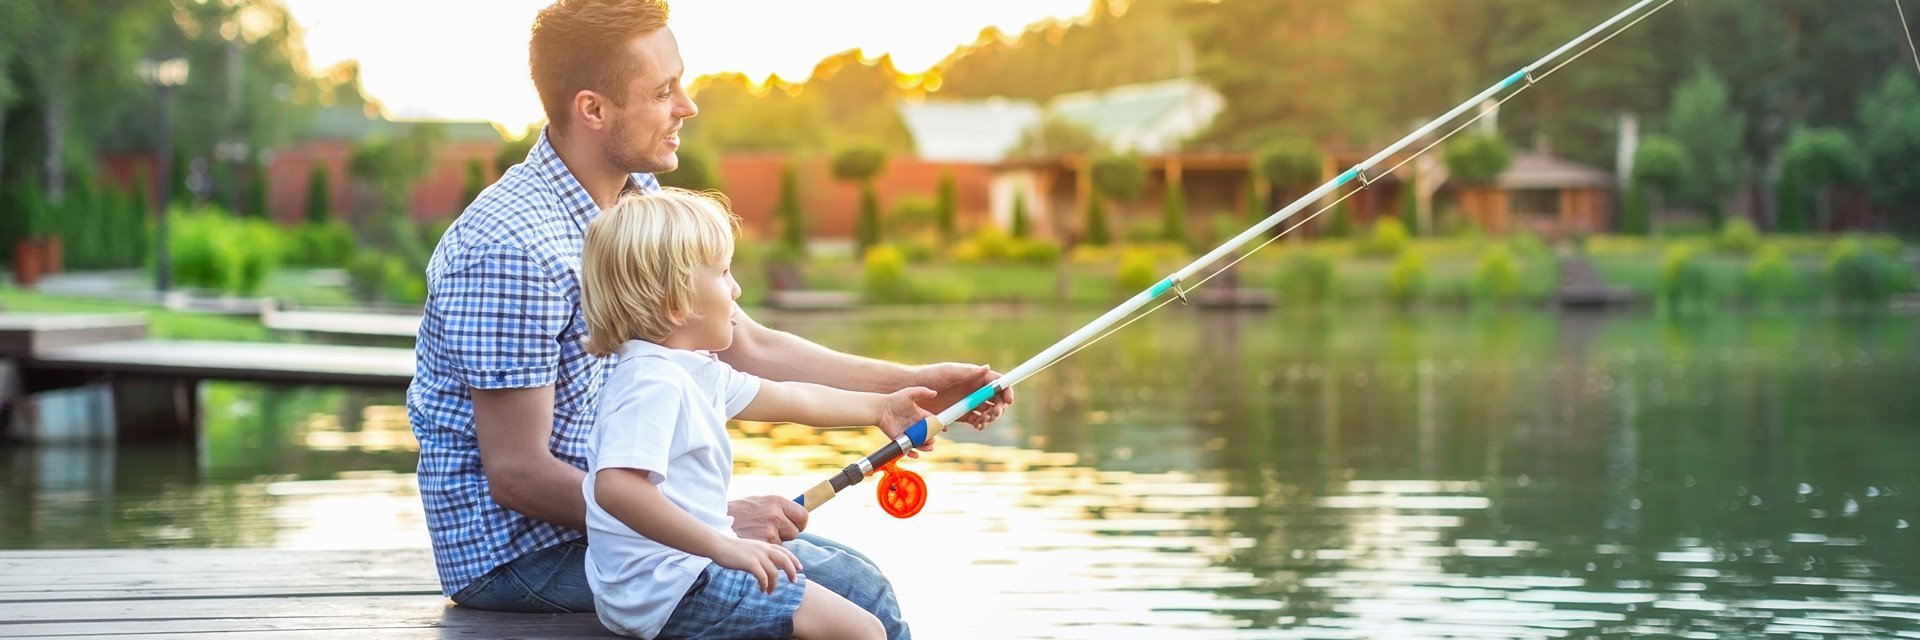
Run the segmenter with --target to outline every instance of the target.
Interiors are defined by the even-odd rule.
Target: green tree
[[[348,165],[350,176],[375,196],[374,211],[368,212],[381,218],[394,217],[403,219],[408,212],[408,199],[412,189],[429,171],[435,153],[444,135],[438,125],[424,124],[407,127],[400,136],[378,136],[356,144],[350,150]],[[371,229],[378,233],[388,232],[396,226],[392,223],[363,219],[358,226]]]
[[[783,248],[792,255],[797,257],[806,255],[806,232],[802,215],[796,168],[790,161],[783,164],[780,181],[780,187],[776,209],[776,216],[779,221]]]
[[[858,143],[841,150],[832,157],[830,164],[831,173],[838,180],[857,183],[860,188],[860,206],[855,228],[856,255],[865,255],[866,251],[879,243],[880,223],[880,208],[878,196],[873,183],[875,178],[886,168],[887,152],[882,146],[870,143]]]
[[[1323,174],[1324,156],[1311,142],[1298,138],[1283,138],[1263,144],[1256,153],[1257,175],[1273,190],[1274,194],[1290,199],[1320,183]],[[1272,208],[1270,202],[1263,209]]]
[[[528,127],[520,136],[502,142],[497,149],[493,161],[493,166],[502,172],[525,161],[540,136],[540,125],[536,124]]]
[[[1490,185],[1511,166],[1513,159],[1512,148],[1498,135],[1474,135],[1457,138],[1446,146],[1444,161],[1450,175],[1463,183],[1473,185]]]
[[[662,185],[697,191],[724,191],[724,185],[715,162],[706,153],[682,147],[678,153],[678,167],[673,171],[656,175]]]
[[[1652,231],[1658,236],[1667,202],[1687,183],[1695,168],[1684,147],[1673,139],[1661,136],[1650,136],[1641,142],[1633,157],[1632,182],[1650,199],[1649,210]]]
[[[1015,238],[1027,238],[1031,232],[1031,224],[1027,201],[1024,190],[1015,190],[1013,198],[1011,217],[1011,236]]]
[[[1186,203],[1181,182],[1169,180],[1164,191],[1161,231],[1162,238],[1168,242],[1185,244],[1187,240]]]
[[[1920,195],[1920,89],[1905,68],[1890,72],[1880,87],[1865,100],[1861,113],[1861,131],[1870,168],[1869,194],[1876,204],[1895,216],[1893,222],[1896,227],[1909,232],[1920,231]]]
[[[487,170],[485,161],[478,158],[470,158],[466,164],[463,178],[462,195],[462,202],[469,204],[477,200],[480,194],[487,187]]]
[[[248,205],[245,209],[245,214],[250,217],[265,219],[271,219],[268,171],[265,161],[256,158],[249,163],[247,192],[248,200]]]
[[[957,192],[954,174],[950,170],[942,172],[938,186],[936,205],[936,225],[942,241],[950,244],[957,236],[957,221],[958,215]]]
[[[1094,158],[1089,169],[1094,193],[1092,199],[1100,203],[1088,207],[1087,231],[1090,241],[1097,245],[1105,244],[1111,240],[1110,224],[1106,215],[1107,201],[1127,203],[1137,198],[1144,189],[1148,178],[1148,171],[1143,159],[1139,155],[1131,153],[1121,154],[1107,153]]]
[[[1867,175],[1867,156],[1842,130],[1827,128],[1809,128],[1795,131],[1789,138],[1783,157],[1783,173],[1790,174],[1799,186],[1816,191],[1814,231],[1824,231],[1831,224],[1832,190],[1835,186],[1859,184]]]
[[[324,224],[332,220],[331,190],[331,173],[324,163],[315,163],[311,169],[306,202],[305,221],[312,224]]]
[[[1746,129],[1745,116],[1730,109],[1727,84],[1703,62],[1697,65],[1693,75],[1675,89],[1666,120],[1669,135],[1684,151],[1688,168],[1684,184],[1676,185],[1671,194],[1709,213],[1711,223],[1717,228],[1725,201],[1747,181],[1751,171],[1742,140]]]

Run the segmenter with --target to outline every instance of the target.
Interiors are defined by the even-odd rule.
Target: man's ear
[[[603,130],[608,126],[607,117],[607,111],[610,105],[603,97],[591,90],[583,89],[576,93],[573,98],[571,104],[574,120],[581,125],[592,130]]]

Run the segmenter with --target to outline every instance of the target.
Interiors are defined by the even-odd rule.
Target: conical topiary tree
[[[858,183],[861,189],[860,204],[855,230],[856,255],[864,255],[866,251],[879,243],[880,222],[879,202],[873,181],[884,170],[887,159],[887,151],[882,147],[868,143],[860,143],[843,149],[834,155],[831,162],[831,172],[837,180]]]

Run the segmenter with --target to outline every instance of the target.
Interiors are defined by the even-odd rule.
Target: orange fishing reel
[[[894,517],[903,519],[912,517],[921,511],[926,503],[928,488],[923,478],[917,473],[897,467],[897,459],[877,469],[874,473],[882,474],[877,486],[876,495],[877,501],[885,512]]]

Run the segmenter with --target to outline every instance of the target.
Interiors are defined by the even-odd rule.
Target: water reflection
[[[1920,320],[1909,316],[1561,317],[1544,314],[1322,316],[1203,314],[1180,310],[1146,320],[1031,380],[1007,421],[984,433],[960,432],[913,466],[933,485],[928,510],[909,522],[884,516],[864,486],[820,510],[812,529],[866,550],[889,569],[923,638],[1194,638],[1920,636],[1920,561],[1912,452],[1920,449]],[[209,384],[210,422],[202,447],[180,450],[55,447],[8,451],[0,477],[0,546],[13,548],[199,546],[388,548],[426,545],[412,478],[414,457],[396,395]],[[835,347],[891,358],[987,360],[1006,367],[1076,327],[1082,313],[953,318],[924,314],[765,318]],[[795,493],[877,444],[869,434],[741,423],[735,493]]]

